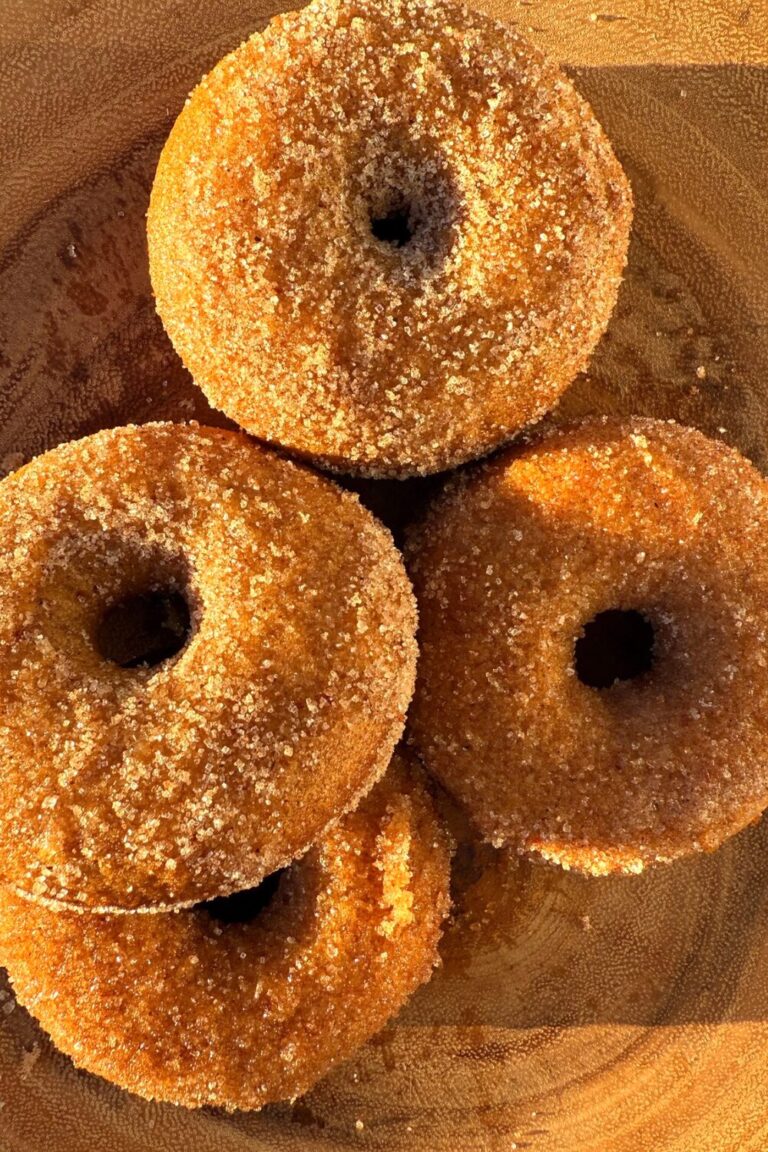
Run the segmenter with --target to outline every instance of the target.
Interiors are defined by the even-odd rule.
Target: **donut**
[[[93,910],[127,910],[181,906],[252,886],[302,852],[383,774],[403,726],[415,674],[415,606],[404,566],[388,532],[348,492],[234,433],[191,425],[153,424],[103,431],[40,456],[0,484],[0,869],[4,882],[37,899]]]
[[[593,113],[558,67],[509,27],[459,4],[437,0],[314,0],[306,8],[277,17],[213,69],[191,96],[173,128],[158,164],[148,216],[150,271],[159,314],[178,353],[211,402],[252,434],[341,472],[398,477],[444,469],[487,452],[548,410],[589,357],[612,312],[625,260],[631,216],[630,186]]]
[[[429,768],[466,808],[478,828],[490,842],[591,874],[640,871],[646,866],[717,846],[759,816],[768,803],[768,487],[755,469],[734,450],[672,422],[603,419],[556,431],[451,482],[410,535],[407,548],[419,606],[421,656],[409,733]]]
[[[54,911],[5,890],[0,892],[0,953],[20,1001],[35,1014],[56,1045],[80,1066],[144,1097],[185,1105],[248,1109],[297,1096],[384,1025],[432,970],[448,898],[450,845],[422,780],[397,755],[388,774],[355,810],[328,832],[315,848],[281,874],[271,897],[260,909],[259,889],[232,911],[233,898],[152,916],[90,915]]]

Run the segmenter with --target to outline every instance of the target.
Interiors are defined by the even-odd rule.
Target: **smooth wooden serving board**
[[[461,915],[445,942],[445,966],[384,1033],[297,1104],[234,1117],[147,1104],[74,1069],[49,1043],[2,985],[0,993],[0,1152],[282,1152],[363,1148],[423,1152],[530,1149],[539,1152],[764,1152],[768,1145],[768,825],[764,821],[710,857],[687,861],[638,878],[590,881],[545,868],[496,862],[460,898]],[[44,448],[103,426],[155,417],[216,419],[180,366],[155,317],[146,268],[144,216],[157,153],[187,91],[210,65],[277,10],[260,0],[0,0],[0,469],[5,473]],[[497,1],[488,5],[566,63],[608,130],[634,184],[638,210],[628,272],[612,325],[588,372],[566,395],[560,412],[619,411],[671,415],[729,439],[768,471],[768,7],[765,0],[663,2],[656,0]],[[397,524],[407,519],[418,484],[365,489]],[[465,888],[479,866],[466,852],[461,874]]]

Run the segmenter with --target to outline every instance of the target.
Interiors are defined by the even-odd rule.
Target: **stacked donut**
[[[413,689],[416,654],[414,597],[391,537],[351,494],[233,432],[158,423],[103,432],[41,456],[1,484],[0,663],[3,677],[0,753],[5,795],[0,846],[7,888],[0,897],[0,943],[16,989],[62,1049],[86,1067],[138,1092],[185,1104],[251,1108],[297,1094],[384,1023],[431,970],[447,899],[449,844],[419,771],[394,751]]]
[[[306,9],[279,17],[220,63],[193,93],[162,152],[149,211],[150,268],[159,311],[178,352],[212,402],[270,449],[239,432],[163,423],[101,432],[37,458],[0,484],[0,873],[0,953],[20,998],[76,1063],[144,1096],[190,1105],[254,1108],[300,1094],[380,1027],[433,970],[448,897],[451,844],[422,764],[398,745],[410,704],[409,737],[424,766],[464,807],[477,832],[492,843],[595,874],[630,870],[719,844],[767,807],[768,489],[736,452],[668,422],[599,420],[542,435],[530,431],[487,464],[453,477],[409,536],[406,552],[421,616],[418,677],[414,589],[390,534],[355,497],[310,466],[377,478],[432,473],[484,455],[527,429],[551,407],[588,358],[613,309],[627,250],[632,195],[594,115],[557,68],[511,30],[453,3],[407,0],[314,0]]]

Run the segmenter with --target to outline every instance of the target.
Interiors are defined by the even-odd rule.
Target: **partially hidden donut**
[[[768,489],[764,480],[736,451],[679,425],[648,420],[618,421],[605,418],[556,432],[454,480],[410,536],[410,565],[419,604],[421,656],[409,731],[427,766],[466,807],[479,829],[497,846],[505,845],[589,873],[630,872],[698,850],[711,850],[759,816],[768,803]]]
[[[314,0],[305,9],[279,16],[216,66],[189,98],[171,133],[158,165],[148,217],[150,269],[158,310],[177,351],[211,402],[255,435],[341,471],[393,477],[437,471],[485,453],[548,410],[589,357],[612,312],[625,259],[631,215],[631,193],[626,179],[592,111],[557,66],[509,27],[456,3],[433,0]]]
[[[7,966],[18,998],[35,1014],[57,1046],[80,1066],[142,1096],[189,1106],[214,1105],[230,1109],[256,1109],[268,1102],[296,1097],[378,1030],[431,973],[448,899],[450,845],[422,780],[396,756],[391,770],[360,805],[280,877],[274,895],[252,919],[240,923],[227,901],[150,916],[81,915],[54,911],[0,890],[0,960]],[[258,907],[258,889],[249,910]]]
[[[415,607],[405,569],[388,533],[352,494],[232,432],[187,425],[156,424],[103,431],[40,456],[0,484],[0,870],[5,882],[34,897],[94,911],[180,906],[251,886],[304,851],[334,819],[351,807],[385,769],[404,722],[415,673]]]

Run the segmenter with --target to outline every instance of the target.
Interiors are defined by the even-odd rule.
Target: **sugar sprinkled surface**
[[[412,693],[416,653],[414,597],[390,535],[351,494],[231,432],[179,425],[145,425],[102,432],[39,457],[0,484],[0,767],[4,781],[0,849],[5,879],[30,897],[93,909],[189,904],[253,885],[307,848],[331,821],[350,808],[386,768]],[[102,658],[93,639],[100,616],[110,604],[158,586],[182,591],[190,606],[193,632],[181,653],[155,668],[123,668]]]
[[[433,772],[462,801],[488,839],[589,873],[636,872],[653,863],[717,845],[760,815],[768,801],[768,663],[768,488],[755,469],[734,450],[678,425],[649,420],[621,422],[605,418],[559,431],[454,480],[412,534],[408,553],[419,605],[421,657],[409,732]],[[643,675],[600,690],[580,682],[574,667],[575,642],[596,614],[615,609],[643,613],[655,635],[652,667]]]
[[[250,923],[221,924],[204,909],[167,912],[152,916],[103,916],[51,911],[4,890],[0,895],[0,954],[21,1000],[37,1017],[59,1048],[81,1066],[143,1096],[187,1105],[250,1109],[297,1096],[380,1028],[432,971],[448,900],[450,841],[438,819],[421,774],[396,754],[387,776],[300,861],[287,872],[270,904]]]
[[[216,67],[193,93],[170,135],[158,167],[148,219],[150,266],[158,310],[181,357],[212,401],[248,431],[344,471],[397,476],[435,471],[485,453],[545,412],[584,364],[611,315],[625,259],[631,215],[630,187],[593,113],[558,67],[510,28],[468,8],[440,0],[314,0],[306,8],[277,17]],[[396,244],[376,238],[381,222],[399,222]]]

